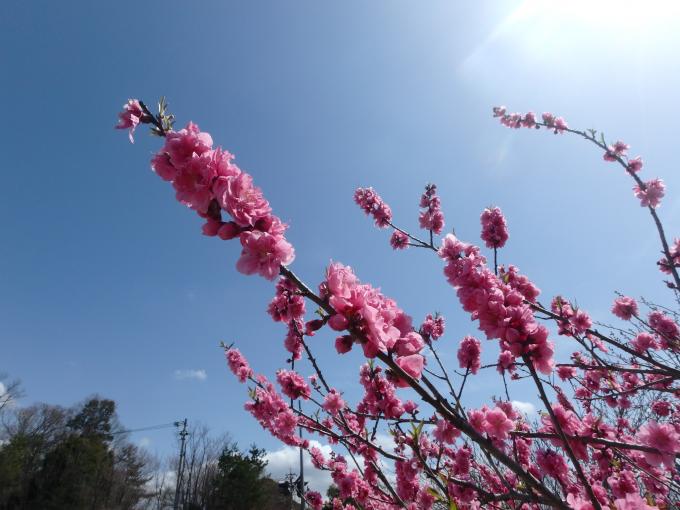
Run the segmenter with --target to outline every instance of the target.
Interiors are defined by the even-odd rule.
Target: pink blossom
[[[648,321],[651,328],[660,335],[662,343],[674,343],[680,340],[680,326],[669,316],[659,311],[651,311],[648,317]]]
[[[508,433],[514,429],[514,424],[507,416],[505,412],[497,407],[487,411],[485,415],[485,425],[484,429],[490,438],[500,440],[508,439]]]
[[[483,212],[480,218],[482,229],[481,237],[488,248],[502,248],[508,239],[507,223],[499,207],[486,208]]]
[[[322,407],[328,412],[332,415],[335,416],[345,407],[345,403],[339,393],[334,389],[330,390],[324,400]]]
[[[277,372],[277,380],[282,388],[282,392],[291,399],[295,399],[302,398],[306,400],[311,396],[311,390],[303,377],[299,374],[293,371],[285,370],[281,370]]]
[[[282,440],[283,442],[292,446],[297,446],[301,443],[299,437],[295,436],[295,430],[298,424],[298,419],[280,395],[275,390],[272,384],[263,376],[258,376],[259,385],[255,388],[253,400],[245,404],[245,409],[253,415],[261,425],[276,437]]]
[[[444,272],[449,282],[455,287],[459,299],[465,311],[470,312],[473,319],[479,320],[479,327],[489,339],[498,338],[501,342],[501,350],[508,351],[517,357],[527,355],[532,359],[536,369],[543,373],[550,374],[553,364],[553,344],[548,339],[548,332],[544,325],[536,323],[531,309],[523,300],[523,295],[501,281],[486,265],[486,260],[479,252],[479,248],[459,241],[454,235],[448,234],[443,240],[439,253],[440,257],[447,261]]]
[[[345,336],[340,336],[336,338],[335,343],[335,347],[336,351],[340,354],[344,354],[348,352],[352,349],[353,342],[352,337],[348,335],[343,335]]]
[[[222,223],[217,233],[221,240],[230,240],[240,235],[242,230],[236,223],[229,221],[231,222]]]
[[[648,505],[646,500],[641,497],[639,493],[629,493],[623,498],[615,499],[614,503],[616,510],[658,510],[658,506],[652,506]]]
[[[540,294],[540,290],[526,276],[519,273],[519,269],[513,265],[508,265],[507,271],[502,265],[499,269],[499,276],[503,282],[507,283],[511,288],[521,293],[527,301],[534,303]]]
[[[575,314],[570,321],[574,328],[577,334],[583,334],[592,326],[592,322],[588,314],[582,310],[578,310]]]
[[[559,117],[554,120],[555,133],[563,133],[567,128],[568,130],[568,125],[565,120],[561,117]]]
[[[237,268],[239,272],[249,275],[256,273],[272,281],[279,273],[280,266],[290,264],[294,258],[294,248],[287,242],[283,236],[275,236],[264,232],[254,231],[244,232],[240,235],[241,244],[243,248],[241,256],[237,262]]]
[[[223,223],[212,218],[208,218],[202,228],[202,231],[204,235],[211,237],[217,236],[218,233]]]
[[[445,328],[445,321],[443,316],[435,314],[435,316],[428,314],[420,328],[421,334],[427,337],[432,340],[436,340],[443,336]]]
[[[403,406],[406,413],[412,414],[418,409],[418,405],[409,399],[408,401],[404,402]]]
[[[268,306],[267,311],[275,322],[282,322],[289,324],[293,321],[298,321],[302,322],[305,312],[305,299],[297,293],[297,288],[294,283],[283,277],[276,283],[276,292],[275,296]]]
[[[562,455],[554,451],[545,449],[540,449],[536,455],[536,461],[543,475],[551,476],[562,483],[567,480],[568,468],[566,461]]]
[[[178,170],[171,164],[169,155],[165,152],[161,151],[155,155],[151,162],[152,170],[163,179],[167,181],[173,181],[176,177]]]
[[[409,244],[408,243],[409,239],[407,235],[401,231],[395,230],[392,234],[390,240],[390,244],[394,250],[400,249],[404,249],[408,248]]]
[[[244,382],[253,375],[253,371],[245,358],[238,349],[232,348],[226,351],[225,354],[229,367],[233,374],[237,376],[240,382]]]
[[[633,298],[625,296],[621,296],[615,300],[611,310],[613,314],[623,320],[630,320],[633,316],[637,316],[638,312],[638,307],[637,302]]]
[[[372,215],[377,226],[381,228],[388,226],[392,219],[392,213],[390,208],[375,191],[373,188],[358,188],[354,194],[354,199],[355,201],[367,215]]]
[[[522,123],[523,127],[530,128],[531,128],[535,127],[536,123],[536,117],[534,113],[532,112],[527,112],[522,120]]]
[[[644,332],[638,334],[632,341],[631,343],[633,347],[637,352],[642,354],[649,349],[657,349],[658,345],[656,340],[654,336]]]
[[[630,172],[636,173],[640,171],[642,169],[643,165],[643,161],[641,157],[642,156],[638,156],[634,158],[631,158],[628,162],[628,163],[627,167]]]
[[[213,141],[209,133],[205,132],[201,132],[199,128],[196,124],[189,122],[185,128],[177,132],[173,131],[166,134],[166,140],[165,145],[162,151],[168,154],[170,163],[177,169],[182,169],[194,155],[199,156],[211,150]]]
[[[457,429],[447,421],[443,419],[438,420],[435,428],[433,432],[433,436],[439,441],[443,443],[453,444],[455,442],[456,438],[460,436],[460,431]]]
[[[421,335],[413,331],[412,331],[398,339],[395,345],[395,351],[398,356],[406,356],[419,353],[424,348],[424,343]]]
[[[299,335],[293,327],[289,327],[289,331],[284,340],[284,346],[286,350],[292,354],[292,359],[297,360],[301,358],[303,346]]]
[[[626,155],[626,154],[630,147],[629,145],[621,141],[616,141],[618,142],[615,142],[612,148],[614,152],[618,155],[622,156]]]
[[[457,355],[460,368],[468,370],[473,374],[477,373],[481,366],[480,356],[481,354],[481,342],[472,336],[466,336],[460,343]]]
[[[672,273],[671,267],[680,267],[680,238],[675,238],[673,246],[669,247],[670,257],[670,262],[667,257],[664,257],[658,261],[659,268],[663,273],[670,274]]]
[[[344,330],[351,326],[354,333],[360,333],[361,345],[367,357],[375,357],[378,352],[386,352],[394,347],[398,339],[412,330],[411,319],[397,305],[394,300],[388,298],[371,286],[366,284],[360,284],[350,268],[337,263],[332,263],[327,270],[326,280],[320,287],[321,294],[328,297],[329,303],[337,313],[329,319],[329,326],[336,330]]]
[[[566,381],[572,379],[576,376],[577,372],[576,367],[562,366],[557,366],[557,374],[561,380]]]
[[[664,400],[657,400],[652,403],[651,408],[652,412],[653,412],[659,416],[665,417],[670,415],[671,411],[671,406],[669,402]]]
[[[314,446],[309,451],[311,458],[312,463],[317,469],[321,469],[325,466],[326,462],[323,455],[322,451],[318,447]]]
[[[131,99],[123,106],[123,110],[118,114],[119,120],[118,124],[114,127],[117,129],[129,129],[129,138],[131,143],[134,143],[133,135],[136,128],[139,123],[145,121],[143,120],[144,114],[140,102],[136,99]]]
[[[424,359],[422,355],[416,354],[411,355],[397,358],[396,363],[406,374],[410,375],[413,379],[419,380],[424,366]]]
[[[506,111],[506,107],[504,106],[495,106],[497,107],[493,107],[493,116],[496,117],[502,117],[505,115]]]
[[[649,465],[658,466],[663,463],[670,471],[674,468],[675,455],[680,453],[680,435],[671,424],[660,424],[652,420],[642,427],[637,434],[637,438],[642,444],[654,448],[661,453],[642,452]]]
[[[249,174],[241,173],[239,175],[223,179],[220,186],[216,191],[216,197],[221,207],[230,214],[236,223],[241,227],[256,226],[258,221],[266,219],[271,213],[271,208],[268,202],[262,194],[261,190],[253,185],[252,178]]]
[[[665,194],[665,185],[662,180],[657,178],[644,183],[644,190],[641,186],[637,185],[633,188],[635,195],[640,201],[640,205],[643,207],[657,208]]]
[[[421,229],[429,230],[436,234],[440,234],[444,226],[444,218],[443,213],[441,210],[441,201],[436,192],[436,185],[432,184],[428,184],[425,189],[420,201],[420,207],[426,209],[420,212],[419,222]]]
[[[306,500],[312,508],[314,510],[321,510],[323,506],[323,499],[321,494],[315,491],[308,491],[305,495]]]
[[[569,493],[567,496],[567,503],[569,504],[569,508],[573,510],[595,510],[591,502],[588,498],[584,498],[573,493]]]
[[[497,371],[502,374],[507,370],[510,370],[511,373],[514,372],[514,366],[515,357],[512,352],[505,350],[507,351],[502,351],[499,355],[497,363]]]
[[[546,112],[542,114],[542,120],[544,124],[548,127],[553,127],[555,122],[555,116],[548,112]]]

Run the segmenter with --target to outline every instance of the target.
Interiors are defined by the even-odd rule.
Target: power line
[[[130,429],[112,432],[111,431],[110,435],[116,435],[135,432],[154,430],[157,430],[166,428],[175,427],[177,422],[172,422],[174,423],[163,424],[144,427],[134,429]]]

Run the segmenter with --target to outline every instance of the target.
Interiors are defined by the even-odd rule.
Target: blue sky
[[[279,448],[241,408],[247,394],[228,372],[217,343],[234,341],[258,370],[270,375],[283,364],[283,329],[263,313],[274,291],[269,282],[235,272],[238,245],[200,236],[200,220],[175,201],[170,187],[150,172],[148,161],[161,142],[139,129],[134,147],[113,127],[121,105],[131,96],[151,103],[164,94],[181,125],[192,119],[237,157],[238,164],[253,175],[280,216],[291,225],[289,236],[298,254],[292,269],[315,286],[331,258],[353,266],[361,279],[381,287],[418,321],[436,309],[448,318],[448,331],[440,349],[453,362],[458,339],[477,332],[442,277],[440,261],[422,252],[392,253],[385,232],[377,231],[351,200],[355,187],[373,185],[393,208],[397,222],[407,228],[417,227],[417,202],[426,181],[438,184],[448,224],[462,239],[478,242],[480,213],[486,205],[500,205],[509,220],[511,239],[500,260],[516,264],[542,288],[544,301],[560,292],[606,322],[614,290],[669,303],[655,266],[659,248],[649,217],[632,196],[630,180],[586,143],[571,137],[503,129],[490,117],[491,106],[505,103],[511,111],[554,111],[575,127],[601,129],[612,139],[623,138],[645,159],[645,176],[665,178],[669,193],[660,211],[670,237],[680,235],[680,179],[676,164],[679,70],[676,56],[678,11],[668,3],[603,2],[601,7],[573,1],[570,8],[546,2],[317,2],[176,2],[172,1],[66,2],[5,0],[0,7],[0,87],[3,103],[0,225],[4,238],[0,248],[0,370],[22,379],[27,404],[38,400],[69,405],[94,392],[116,399],[123,424],[135,428],[185,418],[270,449]],[[338,388],[355,384],[359,353],[337,359],[330,334],[314,339],[321,362]],[[470,402],[476,405],[498,390],[496,378],[479,375],[469,389]],[[171,431],[147,433],[150,448],[164,454],[174,447]],[[206,378],[176,378],[177,370],[205,371]],[[495,343],[483,344],[488,359],[495,358]],[[533,400],[520,386],[516,399]],[[557,339],[562,353],[571,352],[563,339]]]

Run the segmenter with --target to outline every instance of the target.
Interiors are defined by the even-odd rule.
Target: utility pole
[[[181,424],[183,427],[179,434],[181,443],[180,448],[179,464],[176,476],[176,489],[173,507],[173,510],[179,510],[179,502],[182,484],[182,480],[184,467],[185,451],[185,441],[188,434],[187,429],[187,420],[186,418],[181,422],[175,422],[175,426],[179,427]]]
[[[300,467],[300,477],[299,475],[300,483],[300,510],[305,510],[305,506],[306,501],[304,496],[305,486],[304,478],[303,457],[303,449],[301,445],[299,449]],[[301,413],[301,402],[298,401],[298,409]],[[299,427],[299,434],[302,438],[302,427]]]
[[[298,486],[296,482],[296,488],[299,494],[300,500],[300,510],[305,510],[306,504],[305,506],[306,501],[304,495],[305,490],[304,481],[303,458],[303,450],[302,446],[299,447],[300,469],[300,473],[297,482],[299,482]],[[295,364],[295,359],[293,358],[289,361],[291,361],[291,370],[294,370]],[[294,409],[294,400],[292,397],[290,400],[290,405],[291,409]],[[301,413],[302,410],[300,401],[298,401],[298,409]],[[299,436],[302,437],[302,425],[299,428]],[[292,500],[291,503],[292,506]]]

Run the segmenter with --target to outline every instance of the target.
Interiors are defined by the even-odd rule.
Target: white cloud
[[[529,402],[517,401],[513,400],[512,403],[513,408],[523,414],[528,418],[532,417],[536,415],[536,408],[533,404]]]
[[[389,453],[394,453],[395,445],[394,439],[392,435],[387,434],[383,433],[378,433],[375,437],[374,443],[378,446],[385,451]]]
[[[203,369],[179,369],[174,371],[174,375],[175,379],[181,380],[188,379],[194,379],[198,380],[203,381],[207,379],[207,372]]]
[[[285,446],[278,450],[269,452],[264,456],[268,463],[266,469],[267,472],[271,478],[278,481],[283,479],[291,471],[296,474],[299,473],[300,460],[299,455],[299,449],[288,446]],[[308,453],[304,451],[303,460],[304,476],[309,488],[319,492],[325,496],[326,490],[331,485],[332,481],[329,471],[317,470],[312,464],[311,459]],[[331,452],[330,446],[322,445],[316,441],[312,440],[309,445],[319,447],[327,459]]]
[[[142,448],[146,448],[146,447],[150,446],[151,442],[150,438],[146,437],[142,437],[137,441],[137,445]]]
[[[1,381],[0,384],[0,397],[4,396],[6,392],[6,388],[4,384]]]

